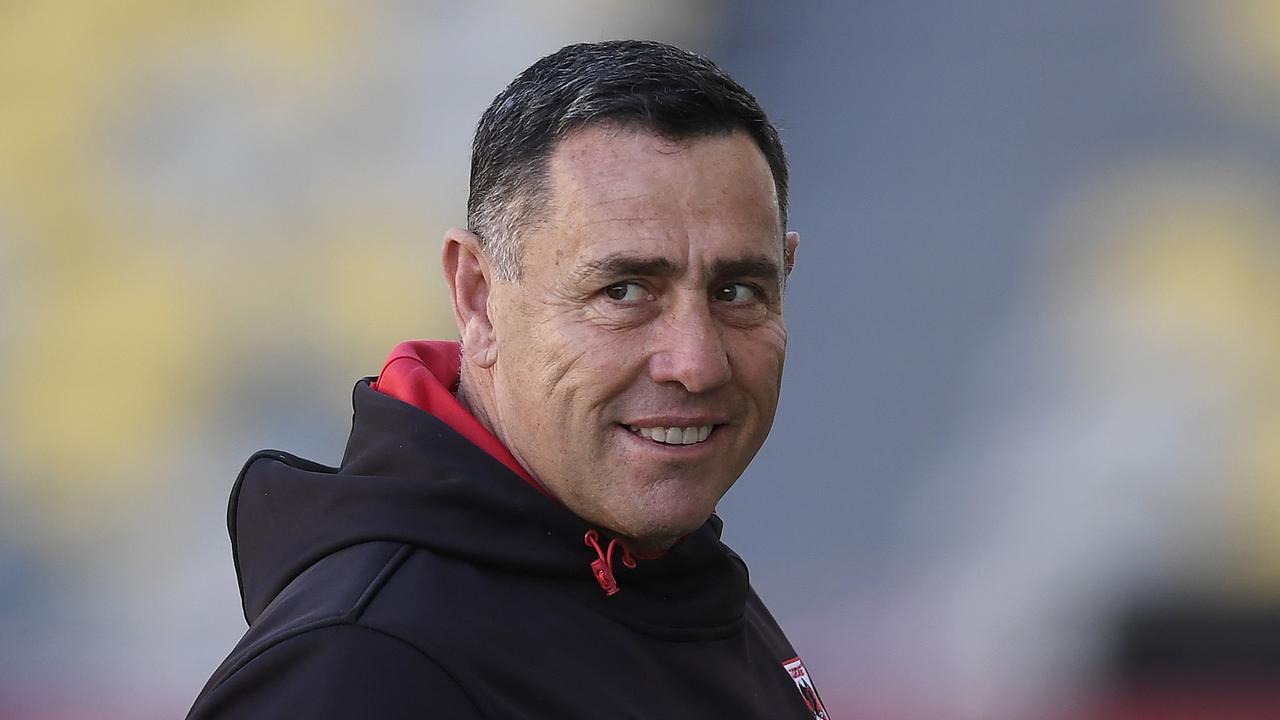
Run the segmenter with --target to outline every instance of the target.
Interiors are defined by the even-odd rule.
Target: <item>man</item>
[[[532,65],[495,99],[480,121],[474,142],[467,230],[453,229],[444,236],[443,263],[462,344],[415,342],[399,345],[376,380],[356,384],[353,430],[340,466],[334,469],[271,450],[251,457],[232,493],[229,523],[249,631],[204,688],[189,717],[564,718],[826,718],[807,670],[749,585],[743,562],[720,542],[714,507],[761,447],[775,415],[784,358],[783,289],[799,240],[785,231],[788,169],[776,132],[752,96],[704,58],[655,42],[624,41],[566,47]]]

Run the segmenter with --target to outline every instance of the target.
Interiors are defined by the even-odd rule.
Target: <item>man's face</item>
[[[700,526],[759,449],[769,431],[778,400],[786,342],[782,311],[784,277],[796,242],[793,234],[782,240],[772,175],[763,155],[745,132],[674,142],[647,133],[608,127],[587,127],[560,143],[549,161],[550,204],[545,223],[523,236],[522,278],[493,285],[488,303],[497,354],[493,371],[493,422],[496,432],[531,473],[580,517],[632,539],[639,549],[661,548]]]

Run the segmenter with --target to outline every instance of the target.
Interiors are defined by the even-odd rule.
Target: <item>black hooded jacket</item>
[[[750,587],[744,563],[719,540],[720,520],[714,517],[659,559],[623,564],[620,551],[608,559],[609,536],[599,534],[600,554],[584,539],[593,528],[427,412],[375,390],[365,380],[355,386],[353,430],[339,469],[274,451],[261,451],[248,460],[232,492],[228,521],[248,632],[206,684],[188,718],[443,718],[658,718],[811,719],[826,717],[793,648]],[[593,564],[608,563],[619,590],[608,596]]]

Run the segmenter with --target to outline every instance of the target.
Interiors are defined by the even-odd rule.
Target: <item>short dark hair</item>
[[[577,129],[596,123],[617,123],[623,127],[647,130],[671,139],[684,139],[740,131],[748,132],[765,157],[773,177],[782,229],[786,227],[788,200],[788,167],[779,135],[754,97],[710,60],[692,52],[654,41],[624,40],[569,45],[541,59],[521,73],[494,99],[479,121],[473,143],[467,225],[480,237],[482,247],[501,279],[510,280],[519,276],[521,243],[517,231],[537,223],[546,211],[546,178],[548,162],[558,142]]]

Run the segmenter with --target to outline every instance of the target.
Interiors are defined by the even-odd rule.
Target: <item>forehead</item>
[[[616,251],[620,245],[644,252],[645,248],[714,248],[717,254],[758,254],[782,245],[776,193],[768,162],[748,134],[739,132],[674,140],[634,129],[605,125],[580,129],[558,144],[548,163],[549,200],[545,241],[525,249],[540,254],[554,251],[558,255]]]

